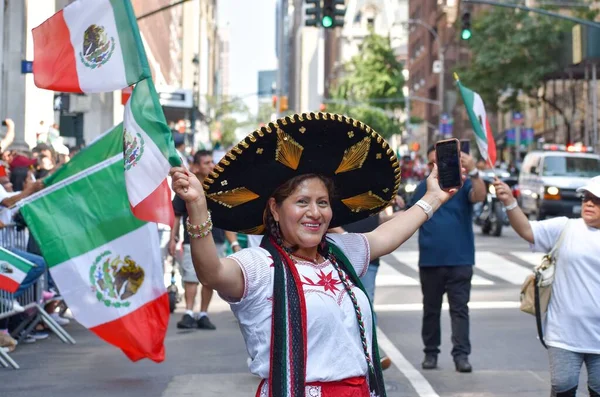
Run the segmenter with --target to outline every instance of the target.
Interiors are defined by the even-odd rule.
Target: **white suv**
[[[539,220],[544,219],[549,216],[561,216],[576,217],[580,215],[581,207],[581,201],[576,192],[577,188],[583,186],[590,178],[600,175],[600,155],[590,153],[586,150],[580,151],[572,146],[568,148],[556,145],[549,145],[550,150],[528,152],[523,162],[519,178],[520,202],[521,207],[525,213]]]

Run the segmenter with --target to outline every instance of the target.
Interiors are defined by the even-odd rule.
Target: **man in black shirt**
[[[184,288],[184,294],[186,306],[186,311],[180,322],[178,322],[177,327],[183,329],[197,328],[213,330],[217,328],[212,324],[207,315],[208,307],[213,293],[212,289],[202,286],[201,293],[200,312],[194,314],[193,310],[199,282],[192,262],[190,246],[190,237],[184,227],[183,250],[177,255],[176,248],[181,222],[186,223],[188,216],[185,202],[176,195],[173,201],[175,218],[171,233],[171,237],[169,245],[169,253],[175,257],[179,264]],[[212,152],[201,150],[194,155],[193,162],[190,166],[190,170],[201,180],[207,177],[214,167]],[[226,238],[230,243],[235,253],[240,249],[236,233],[223,231],[217,228],[212,228],[212,235],[220,257],[224,257],[226,249]]]

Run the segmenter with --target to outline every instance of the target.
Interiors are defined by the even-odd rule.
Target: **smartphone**
[[[470,141],[468,140],[463,140],[460,140],[460,148],[461,152],[463,152],[467,154],[470,154]]]
[[[444,190],[462,187],[461,163],[460,158],[460,143],[458,139],[454,138],[440,141],[435,144],[436,154],[436,161],[438,168],[438,178],[440,187]]]

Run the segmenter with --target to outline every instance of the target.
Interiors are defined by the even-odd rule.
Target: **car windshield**
[[[593,177],[600,174],[600,159],[589,157],[583,157],[567,156],[563,157],[557,156],[549,156],[544,159],[543,174],[545,176],[565,176],[588,177]]]

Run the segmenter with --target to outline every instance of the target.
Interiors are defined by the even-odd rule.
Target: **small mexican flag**
[[[167,124],[152,80],[147,79],[136,84],[132,94],[125,107],[123,126],[123,142],[125,177],[127,192],[133,213],[138,219],[173,226],[174,215],[171,200],[171,191],[167,179],[171,166],[181,166],[181,160],[176,152],[171,131]]]
[[[38,242],[51,274],[76,320],[109,343],[119,347],[133,362],[147,357],[156,362],[162,362],[165,356],[164,341],[169,319],[169,305],[164,280],[157,224],[143,222],[132,215],[126,191],[122,149],[122,128],[117,126],[74,157],[67,165],[45,180],[46,188],[21,202],[21,211],[31,232]]]
[[[479,94],[469,89],[462,85],[455,73],[455,78],[465,105],[469,119],[472,125],[475,135],[476,140],[481,156],[487,161],[489,165],[493,167],[496,162],[496,146],[489,120],[487,116],[483,101]]]
[[[0,248],[0,290],[12,293],[16,292],[30,270],[36,265],[22,258],[3,248]]]
[[[37,87],[62,92],[108,92],[124,88],[151,75],[134,12],[130,0],[76,0],[37,27],[32,30],[34,45],[34,58],[33,65],[34,81]]]

